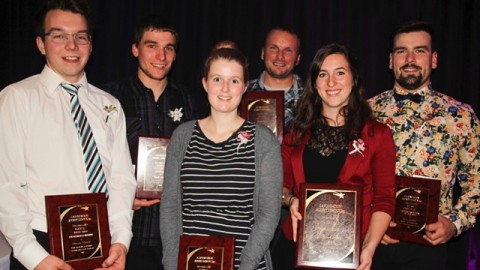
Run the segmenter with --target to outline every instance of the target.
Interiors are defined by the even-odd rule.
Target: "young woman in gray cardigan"
[[[178,127],[173,133],[167,152],[164,185],[161,207],[161,234],[163,246],[163,265],[166,270],[177,270],[177,265],[180,234],[200,235],[230,235],[235,237],[235,269],[273,269],[268,248],[278,222],[281,205],[282,175],[282,164],[279,144],[277,139],[267,127],[250,122],[240,117],[236,112],[247,86],[248,76],[246,60],[242,53],[235,49],[220,49],[212,52],[205,62],[202,83],[207,93],[212,113],[204,119],[188,122]]]

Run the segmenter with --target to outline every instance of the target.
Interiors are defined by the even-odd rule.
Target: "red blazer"
[[[347,154],[347,157],[338,177],[338,184],[363,185],[362,237],[362,240],[367,232],[372,212],[381,211],[393,216],[394,209],[395,187],[395,172],[396,154],[392,134],[388,126],[372,120],[368,120],[363,129],[360,137],[365,143],[365,149],[363,152],[363,157],[360,153],[352,154]],[[307,134],[301,144],[296,146],[291,146],[292,138],[292,134],[285,134],[282,144],[282,154],[284,174],[284,187],[293,190],[294,195],[298,197],[299,195],[300,184],[305,182],[303,163],[303,153],[305,146],[310,138],[310,134]],[[293,239],[291,220],[289,215],[283,225],[283,230],[287,239]],[[348,148],[349,153],[354,149],[351,141]]]

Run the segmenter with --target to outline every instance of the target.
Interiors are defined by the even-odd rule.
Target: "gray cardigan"
[[[273,269],[268,249],[278,223],[281,206],[281,192],[283,184],[283,170],[279,143],[277,139],[267,127],[257,124],[255,138],[255,177],[254,200],[254,214],[255,222],[248,240],[241,254],[239,270],[246,270],[255,269],[264,255],[267,265],[267,269]],[[176,128],[172,136],[167,151],[163,192],[160,210],[160,224],[163,249],[163,265],[166,270],[177,270],[179,243],[179,238],[182,233],[182,196],[180,180],[180,171],[186,149],[190,141],[191,135],[196,121],[189,121]]]

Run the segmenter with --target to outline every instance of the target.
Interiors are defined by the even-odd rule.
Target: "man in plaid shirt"
[[[261,59],[264,61],[265,69],[260,75],[258,79],[251,80],[247,91],[256,91],[283,90],[285,93],[285,120],[285,129],[293,118],[294,106],[300,95],[303,91],[303,83],[300,77],[294,73],[294,68],[300,63],[300,41],[298,36],[294,30],[284,27],[274,27],[267,34],[264,45],[261,52]]]

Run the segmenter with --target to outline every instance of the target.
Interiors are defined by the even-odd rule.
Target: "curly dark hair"
[[[364,97],[365,90],[360,78],[358,68],[358,64],[356,58],[346,46],[334,43],[320,48],[312,61],[305,83],[305,88],[296,105],[295,112],[295,116],[289,128],[289,132],[295,135],[292,144],[300,144],[308,132],[323,125],[327,125],[327,118],[322,115],[323,103],[316,89],[316,81],[326,57],[333,54],[340,54],[344,55],[347,61],[353,77],[353,83],[351,92],[347,104],[340,110],[340,114],[344,116],[345,120],[345,135],[347,139],[352,140],[358,138],[364,125],[368,119],[372,119],[372,112],[370,107]]]

